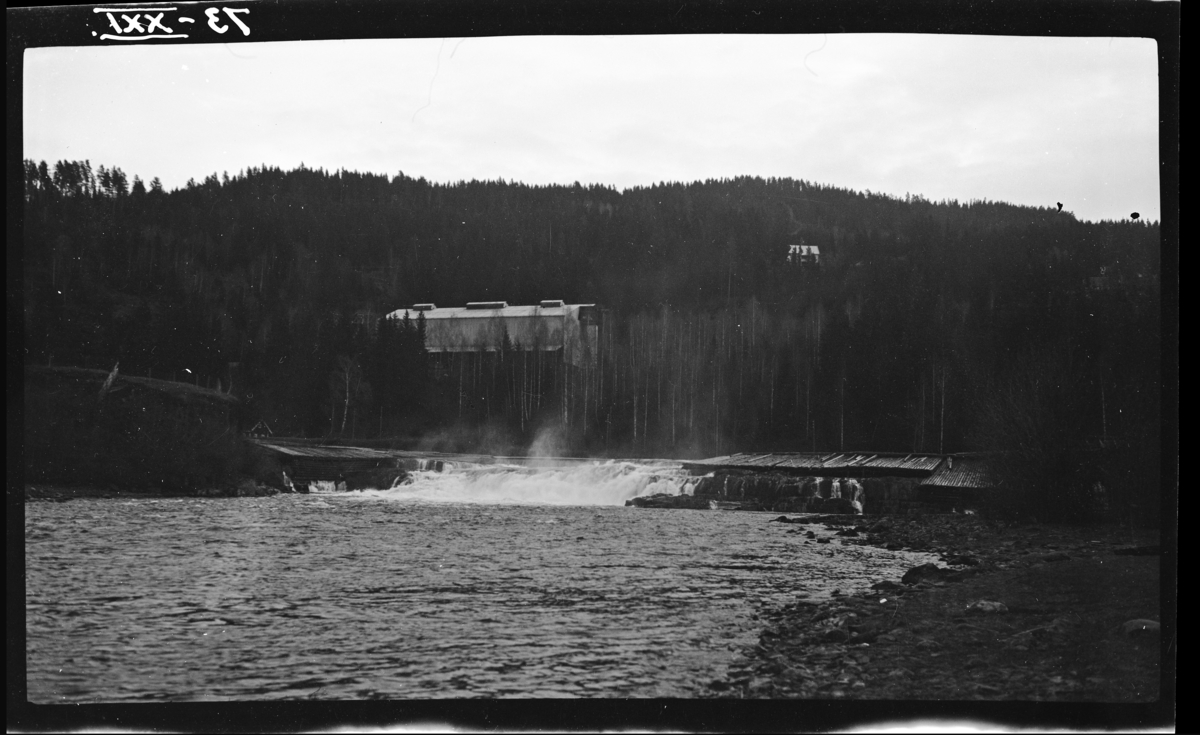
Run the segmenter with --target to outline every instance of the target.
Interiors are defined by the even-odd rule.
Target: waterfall
[[[848,482],[851,489],[850,500],[857,514],[862,514],[864,511],[865,491],[862,485],[855,479],[849,479]]]

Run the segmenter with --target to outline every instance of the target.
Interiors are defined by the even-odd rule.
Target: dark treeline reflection
[[[601,186],[532,186],[502,181],[438,184],[405,176],[265,168],[207,178],[175,191],[84,162],[26,162],[25,347],[29,363],[89,366],[228,388],[231,376],[246,399],[243,422],[266,421],[277,434],[357,438],[465,436],[503,448],[526,447],[552,429],[554,451],[630,456],[696,456],[747,450],[955,451],[1035,446],[1039,441],[1109,437],[1157,442],[1159,386],[1159,225],[1132,221],[1080,222],[1067,212],[984,201],[938,202],[847,190],[790,179],[741,178],[618,190]],[[424,353],[420,322],[377,327],[380,314],[421,301],[450,307],[484,299],[527,305],[545,298],[597,304],[604,310],[597,361],[567,366],[550,355],[513,350],[451,358]],[[788,262],[789,244],[818,246],[818,264]]]

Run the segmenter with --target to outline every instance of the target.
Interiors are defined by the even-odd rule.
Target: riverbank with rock
[[[293,482],[280,472],[261,473],[258,480],[245,478],[235,483],[231,482],[193,489],[142,487],[119,487],[113,484],[102,485],[46,484],[24,484],[24,501],[29,502],[46,501],[59,502],[87,498],[126,498],[219,497],[263,497],[287,493],[310,494],[310,483]],[[350,473],[334,484],[341,491],[350,491],[380,487],[389,487],[404,482],[409,476],[408,472],[399,468],[385,468],[366,472]]]
[[[940,553],[940,563],[918,566],[896,580],[879,580],[870,591],[849,591],[824,599],[802,599],[769,613],[758,644],[733,666],[725,679],[709,682],[698,695],[707,697],[945,700],[1013,700],[1148,703],[1164,695],[1160,682],[1173,686],[1173,664],[1164,679],[1160,595],[1161,550],[1154,532],[1114,527],[1067,527],[1001,524],[970,516],[947,515],[872,519],[838,516],[763,519],[767,533],[810,533],[809,543],[868,544],[887,549]]]
[[[190,490],[143,488],[120,488],[114,485],[71,485],[49,484],[25,484],[24,489],[24,501],[29,502],[62,502],[81,499],[122,499],[220,497],[262,497],[280,494],[285,491],[279,488],[244,480],[236,485],[226,485]]]

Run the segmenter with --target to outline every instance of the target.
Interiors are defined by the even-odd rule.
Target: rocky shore
[[[966,700],[1031,700],[1097,702],[1152,702],[1160,696],[1159,551],[1154,533],[1113,527],[1070,528],[1035,525],[1007,525],[959,515],[877,518],[835,516],[764,519],[777,532],[812,534],[814,544],[840,534],[839,542],[940,553],[940,563],[917,566],[897,580],[879,580],[870,593],[799,600],[769,614],[758,644],[731,668],[726,678],[708,683],[698,693],[699,697]]]
[[[84,498],[153,498],[176,497],[261,497],[292,493],[309,494],[309,483],[284,481],[281,472],[264,472],[256,479],[244,478],[239,481],[225,483],[189,490],[146,488],[122,488],[115,485],[74,485],[41,483],[24,485],[24,499],[28,502],[44,501],[61,502]],[[391,487],[408,479],[408,472],[399,468],[379,468],[350,474],[340,479],[339,484],[342,490],[355,490],[380,487]]]
[[[274,495],[285,492],[279,488],[247,480],[239,483],[198,489],[193,491],[149,489],[143,488],[120,488],[114,485],[100,486],[86,485],[28,484],[24,485],[24,499],[28,502],[64,502],[77,499],[90,498],[106,498],[111,499],[205,497],[262,497]]]

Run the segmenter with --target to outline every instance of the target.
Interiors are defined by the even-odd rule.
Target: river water
[[[795,525],[771,523],[768,513],[639,509],[622,505],[631,496],[686,488],[681,471],[668,466],[612,463],[561,470],[492,469],[418,473],[413,484],[385,490],[248,498],[90,499],[26,504],[27,687],[31,702],[92,702],[469,697],[693,697],[757,640],[760,612],[802,597],[822,598],[835,589],[851,593],[926,560],[922,555],[856,546],[808,543]]]

